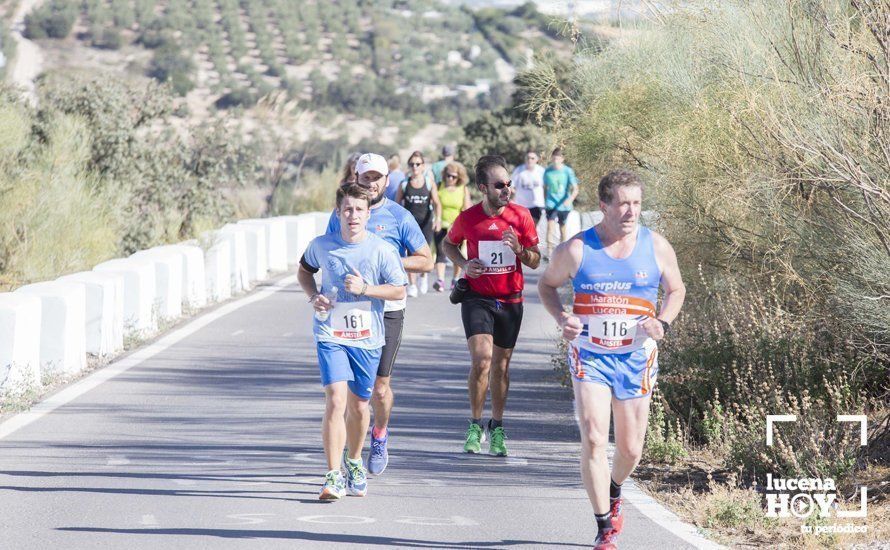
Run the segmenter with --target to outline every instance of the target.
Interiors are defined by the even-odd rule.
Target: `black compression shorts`
[[[478,334],[492,334],[494,345],[501,348],[510,349],[514,348],[519,334],[523,313],[523,302],[507,303],[491,298],[470,294],[461,304],[462,319],[467,339]]]
[[[391,376],[394,364],[400,347],[404,322],[404,310],[392,311],[384,312],[384,317],[385,343],[383,347],[379,365],[377,372],[377,376],[382,376],[387,377]]]

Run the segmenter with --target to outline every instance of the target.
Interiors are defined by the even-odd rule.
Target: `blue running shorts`
[[[641,348],[624,354],[605,354],[597,353],[578,347],[571,343],[568,349],[568,363],[573,380],[601,384],[610,387],[615,398],[622,400],[643,397],[650,395],[655,386],[658,372],[657,347],[651,339]]]
[[[329,342],[317,342],[317,349],[322,385],[326,386],[336,382],[347,381],[349,390],[357,396],[363,399],[369,399],[372,392],[381,356],[381,348],[371,350],[337,344]]]

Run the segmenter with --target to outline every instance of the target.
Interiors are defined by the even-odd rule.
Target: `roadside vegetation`
[[[669,11],[652,10],[649,17],[605,46],[579,51],[567,82],[559,82],[560,72],[541,62],[528,76],[524,108],[552,126],[556,140],[565,144],[576,171],[595,177],[618,165],[629,166],[646,177],[647,207],[659,211],[657,226],[676,247],[688,290],[686,306],[663,345],[647,450],[653,478],[661,481],[682,465],[692,483],[690,507],[723,506],[724,514],[700,514],[683,510],[704,528],[724,533],[735,544],[756,534],[760,543],[814,544],[794,526],[778,530],[766,527],[761,493],[766,476],[836,478],[849,508],[858,507],[858,485],[869,483],[869,533],[862,539],[828,535],[817,543],[834,545],[856,540],[887,540],[887,500],[890,453],[888,406],[890,387],[890,104],[890,6],[882,1],[687,2]],[[774,447],[765,446],[766,414],[795,414],[799,421],[779,429]],[[869,445],[859,448],[857,427],[834,421],[837,414],[868,414]],[[581,193],[589,206],[597,205],[593,183]]]

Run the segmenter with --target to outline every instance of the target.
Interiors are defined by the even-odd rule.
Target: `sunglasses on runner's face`
[[[502,190],[506,187],[511,187],[512,183],[510,179],[506,181],[502,182],[489,182],[489,185],[493,185],[497,190]]]
[[[458,177],[458,175],[453,173],[447,173],[449,174],[445,174],[445,178],[448,179],[457,179]]]
[[[412,167],[418,167],[423,165],[423,162],[416,162],[414,163],[409,163],[409,166]]]

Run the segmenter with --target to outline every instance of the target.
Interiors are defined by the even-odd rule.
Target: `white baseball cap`
[[[386,159],[381,155],[370,153],[365,153],[360,156],[356,163],[355,169],[358,175],[371,171],[375,171],[383,175],[388,175],[388,165]]]

